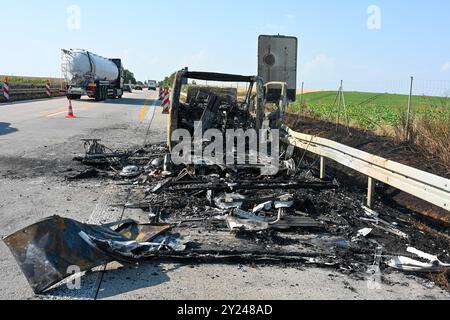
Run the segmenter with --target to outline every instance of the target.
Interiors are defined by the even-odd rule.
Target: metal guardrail
[[[374,191],[375,180],[379,181],[405,192],[448,211],[450,211],[450,180],[436,175],[432,174],[377,156],[368,153],[330,140],[296,132],[283,125],[283,130],[288,133],[285,140],[294,146],[316,154],[321,156],[321,178],[325,177],[325,158],[331,159],[368,177],[368,207],[372,207]]]
[[[10,100],[15,101],[14,97],[26,95],[40,95],[45,96],[46,94],[46,90],[45,86],[43,87],[34,87],[28,86],[31,88],[14,88],[14,86],[13,85],[9,92],[10,98]],[[51,88],[51,92],[52,96],[57,97],[63,95],[60,88]],[[3,94],[3,89],[1,85],[0,86],[0,102],[5,101]]]
[[[10,90],[10,95],[32,94],[44,94],[46,93],[46,89],[45,88],[43,89],[14,89]],[[60,91],[60,89],[52,88],[51,91],[53,93],[59,93]],[[3,89],[0,89],[0,94],[4,93],[3,92]]]

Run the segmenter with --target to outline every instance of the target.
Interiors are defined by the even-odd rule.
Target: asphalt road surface
[[[130,190],[105,181],[91,180],[68,182],[65,177],[78,165],[71,160],[83,152],[82,138],[97,138],[113,149],[125,148],[156,142],[166,141],[166,117],[161,114],[156,92],[144,92],[127,93],[122,100],[111,100],[99,103],[89,100],[73,101],[76,119],[66,119],[67,100],[63,98],[6,104],[0,104],[0,235],[5,236],[49,216],[58,215],[91,223],[111,222],[123,218],[139,218],[142,212],[115,208],[107,205],[131,199]],[[357,280],[331,269],[308,268],[256,267],[233,265],[183,265],[146,263],[130,266],[114,263],[99,267],[81,276],[81,289],[70,291],[64,283],[54,287],[44,296],[35,296],[7,247],[0,242],[0,299],[245,299],[449,299],[449,293],[426,281],[396,272],[383,275],[383,281],[379,289],[372,290],[364,279]]]

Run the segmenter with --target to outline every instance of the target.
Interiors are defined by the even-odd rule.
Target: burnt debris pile
[[[364,207],[365,194],[353,186],[341,185],[336,181],[323,181],[315,176],[299,150],[282,150],[278,175],[262,176],[260,167],[249,165],[207,165],[203,163],[188,165],[177,165],[172,162],[171,154],[165,144],[156,144],[129,151],[111,151],[98,140],[85,140],[85,155],[74,159],[86,165],[87,170],[69,179],[109,179],[110,183],[129,188],[133,195],[126,203],[113,203],[109,205],[142,212],[140,221],[132,220],[119,221],[110,225],[94,226],[58,217],[49,218],[14,234],[4,239],[36,292],[41,292],[69,276],[66,269],[70,265],[83,266],[81,271],[115,260],[128,263],[146,260],[169,261],[184,263],[265,263],[287,265],[310,265],[330,267],[363,279],[378,273],[396,269],[409,272],[446,272],[450,266],[449,239],[444,232],[423,232],[417,228],[422,221],[415,213],[390,207],[380,202],[374,210]]]

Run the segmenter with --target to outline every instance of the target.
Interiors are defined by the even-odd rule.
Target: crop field
[[[23,84],[45,84],[47,80],[51,82],[52,87],[56,87],[60,86],[63,81],[63,79],[59,78],[55,78],[47,77],[49,78],[39,77],[17,76],[8,76],[8,80],[10,84],[20,85]],[[6,75],[0,75],[0,81],[3,81],[4,76]]]
[[[395,127],[401,124],[408,107],[408,95],[361,92],[344,92],[350,125],[369,130],[375,130],[379,128],[388,126]],[[333,107],[337,94],[335,91],[325,91],[321,92],[313,92],[304,94],[303,103],[301,107],[301,98],[299,95],[296,102],[290,106],[290,111],[295,114],[303,112],[307,112],[318,118],[329,121],[336,121],[337,117],[338,108],[337,104]],[[438,120],[446,120],[450,119],[450,99],[446,97],[413,96],[412,101],[412,113],[417,119],[426,116]],[[341,109],[341,121],[344,122],[345,116],[344,109]]]

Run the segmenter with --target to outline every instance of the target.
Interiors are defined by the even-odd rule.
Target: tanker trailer
[[[98,101],[102,101],[110,98],[114,99],[118,98],[122,98],[123,93],[124,73],[122,63],[120,59],[108,59],[85,50],[75,49],[66,50],[62,49],[62,69],[63,75],[67,83],[67,97],[70,99],[80,99],[83,94]]]

